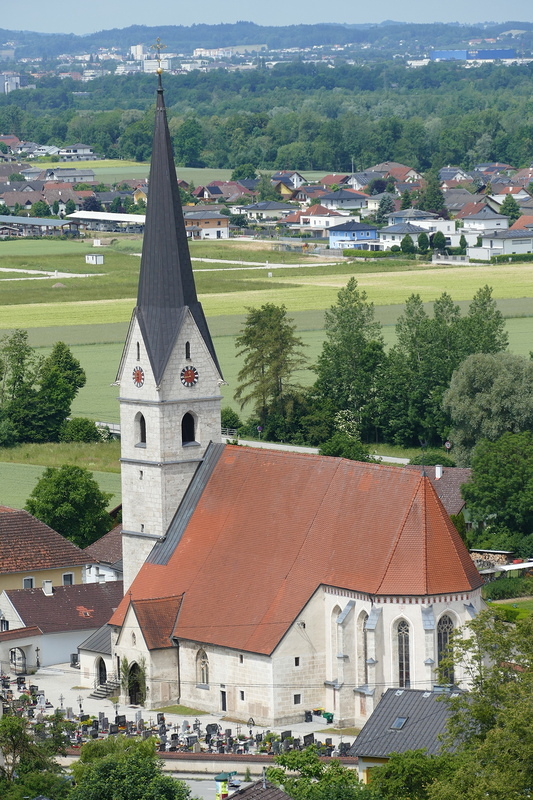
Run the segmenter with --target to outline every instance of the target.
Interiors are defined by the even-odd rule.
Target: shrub
[[[513,577],[509,578],[500,578],[482,587],[482,594],[484,599],[501,600],[525,596],[533,594],[533,578],[528,578]]]
[[[79,442],[88,443],[101,441],[102,437],[93,420],[81,417],[66,420],[62,425],[60,430],[59,437],[59,442]]]

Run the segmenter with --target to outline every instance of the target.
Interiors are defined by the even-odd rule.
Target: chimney
[[[435,480],[439,480],[442,476],[443,472],[443,469],[442,465],[436,465],[435,468]]]
[[[52,596],[53,592],[52,580],[43,580],[42,583],[42,587],[43,593],[47,596]]]

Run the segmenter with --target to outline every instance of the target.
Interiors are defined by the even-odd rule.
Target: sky
[[[394,0],[375,0],[371,3],[364,3],[360,0],[338,0],[330,6],[318,0],[270,0],[264,3],[257,2],[245,3],[240,0],[203,0],[198,3],[181,3],[174,0],[159,0],[153,5],[145,0],[93,0],[89,3],[78,5],[70,0],[56,0],[51,4],[36,0],[27,0],[26,4],[4,3],[0,20],[0,27],[4,29],[85,34],[104,29],[124,28],[134,24],[153,26],[231,23],[241,20],[276,26],[325,22],[350,23],[377,23],[386,20],[427,23],[436,22],[458,22],[469,23],[489,21],[502,22],[508,20],[533,21],[533,0],[515,0],[511,5],[497,0],[447,0],[441,3],[434,0],[404,0],[403,4]]]

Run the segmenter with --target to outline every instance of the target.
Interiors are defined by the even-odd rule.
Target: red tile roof
[[[171,639],[176,623],[177,616],[182,602],[182,594],[174,597],[139,600],[132,603],[136,616],[145,638],[146,644],[149,650],[165,648],[171,646]]]
[[[487,205],[485,201],[481,201],[479,202],[471,202],[466,204],[455,216],[460,219],[469,218],[467,217],[472,216],[478,213]]]
[[[463,509],[465,502],[461,495],[461,486],[469,481],[471,477],[471,468],[443,467],[441,477],[436,479],[436,466],[425,466],[424,469],[436,492],[448,514],[458,514]],[[422,466],[418,465],[405,465],[406,469],[422,472]]]
[[[513,224],[510,228],[510,230],[526,230],[528,226],[533,226],[533,215],[521,215]]]
[[[114,564],[122,558],[122,524],[120,523],[114,527],[106,534],[83,550],[85,562],[96,562],[108,564]]]
[[[38,626],[30,626],[26,627],[0,632],[0,643],[23,638],[29,636],[43,635],[43,633]]]
[[[28,589],[6,590],[6,594],[20,617],[26,626],[38,626],[43,633],[98,629],[107,622],[121,601],[123,594],[123,581],[113,581],[112,582],[84,584],[54,587],[51,595],[45,595],[42,589]]]
[[[226,445],[196,505],[184,533],[165,564],[146,562],[129,590],[134,601],[164,597],[183,595],[174,635],[180,638],[268,654],[272,652],[321,583],[373,595],[426,595],[466,592],[483,583],[464,545],[430,483],[414,471],[317,456]],[[110,622],[121,626],[130,599],[128,595]]]
[[[0,574],[5,573],[33,571],[79,566],[84,564],[86,560],[82,550],[26,511],[0,508]]]

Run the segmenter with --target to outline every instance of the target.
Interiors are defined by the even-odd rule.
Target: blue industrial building
[[[507,49],[486,49],[468,50],[464,49],[452,50],[435,50],[431,52],[430,57],[431,61],[455,61],[462,60],[466,61],[487,60],[494,60],[513,59],[517,58],[515,49],[509,48]]]

